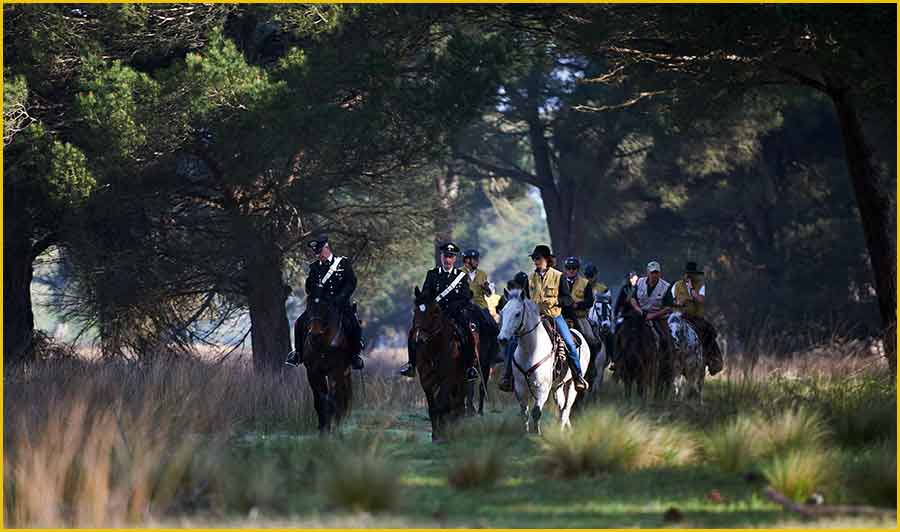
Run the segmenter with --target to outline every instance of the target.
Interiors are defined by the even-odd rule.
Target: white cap
[[[654,271],[658,272],[661,270],[660,265],[657,261],[652,261],[647,264],[647,272],[654,272]]]

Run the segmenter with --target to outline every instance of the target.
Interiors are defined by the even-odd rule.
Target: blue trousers
[[[580,363],[577,349],[571,332],[564,318],[560,314],[554,321],[567,347],[567,355],[572,366],[583,376],[583,372]],[[511,372],[512,362],[515,350],[518,344],[518,338],[514,336],[507,342],[506,351],[507,374]]]

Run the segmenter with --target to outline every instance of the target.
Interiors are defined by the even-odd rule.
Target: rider
[[[354,308],[351,302],[351,297],[357,286],[357,280],[349,258],[334,256],[326,236],[317,239],[309,241],[307,245],[316,260],[310,263],[305,285],[305,289],[308,300],[315,298],[332,304],[339,312],[353,350],[351,357],[351,367],[358,370],[363,368],[364,363],[359,354],[363,346],[360,325]],[[295,350],[285,363],[291,365],[299,365],[303,360],[303,353]],[[307,311],[303,311],[299,319],[301,325],[297,329],[302,335],[306,334],[308,327]],[[302,338],[298,340],[297,345],[303,346],[304,342]]]
[[[579,274],[580,260],[573,256],[566,259],[564,263],[566,281],[573,301],[572,305],[563,307],[562,311],[565,318],[572,321],[576,329],[580,331],[591,346],[596,346],[600,340],[594,334],[593,329],[587,319],[588,313],[594,303],[594,294],[592,284],[587,278]]]
[[[487,299],[493,292],[486,273],[478,268],[480,260],[480,252],[475,249],[469,249],[462,253],[464,268],[468,276],[469,286],[472,293],[472,298],[471,302],[474,307],[473,317],[477,318],[479,323],[479,330],[492,334],[496,337],[499,333],[496,322],[490,313]]]
[[[553,320],[567,348],[568,363],[573,375],[573,380],[577,390],[582,391],[588,389],[588,382],[584,379],[576,346],[570,330],[565,320],[562,316],[562,307],[571,304],[571,297],[569,293],[568,286],[561,272],[552,267],[555,256],[551,252],[549,246],[543,245],[537,245],[530,256],[536,268],[529,278],[528,290],[532,301],[537,304],[542,318],[547,318]],[[502,391],[512,391],[511,359],[507,364],[507,372],[498,384]],[[514,347],[507,349],[508,359],[515,349],[513,338],[509,345]]]
[[[639,277],[635,271],[629,271],[626,275],[625,282],[620,290],[613,311],[615,317],[623,317],[632,308],[628,302],[635,294],[636,287]]]
[[[595,300],[606,300],[608,304],[611,301],[611,294],[609,289],[605,283],[596,279],[598,271],[595,265],[587,263],[584,268],[584,275],[588,280],[590,284],[592,293]],[[612,335],[608,334],[606,338],[601,339],[606,347],[607,358],[611,359],[613,355],[614,343],[612,340]]]
[[[671,313],[674,302],[669,283],[661,278],[660,264],[654,260],[647,264],[647,276],[639,279],[635,287],[635,294],[629,301],[636,311],[640,312],[644,319],[649,322],[659,336],[663,352],[669,352],[671,344],[670,339],[670,332],[666,324],[662,323],[663,319]]]
[[[447,243],[439,247],[441,254],[441,265],[428,271],[422,289],[423,298],[437,301],[444,313],[454,320],[459,329],[462,353],[466,367],[466,379],[477,380],[478,374],[474,366],[475,359],[474,352],[475,347],[473,313],[470,308],[472,296],[466,271],[455,267],[456,258],[460,250],[454,243]],[[408,343],[409,361],[400,371],[401,375],[408,377],[414,377],[416,373],[414,344],[410,338]]]
[[[704,272],[698,269],[696,262],[687,262],[683,278],[673,284],[672,290],[675,306],[681,310],[684,317],[697,331],[703,344],[703,349],[710,375],[715,375],[723,369],[723,360],[721,352],[716,341],[716,331],[712,324],[704,318],[705,290]]]

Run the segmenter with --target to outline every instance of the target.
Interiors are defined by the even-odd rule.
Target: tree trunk
[[[33,261],[32,246],[26,211],[8,196],[5,202],[7,209],[4,217],[3,294],[3,360],[9,365],[24,361],[30,354],[34,332],[34,318],[32,307],[30,287],[33,275]]]
[[[285,286],[282,280],[281,263],[276,253],[265,253],[247,259],[247,295],[251,325],[251,339],[254,368],[259,372],[279,369],[291,348],[290,330],[285,307],[286,295]]]
[[[449,166],[444,173],[436,173],[434,180],[437,197],[437,203],[434,216],[434,236],[435,244],[434,253],[436,266],[440,264],[440,253],[437,246],[452,241],[454,228],[454,217],[453,210],[454,204],[459,194],[459,177]]]
[[[536,112],[529,118],[529,137],[536,174],[541,184],[539,188],[547,220],[551,241],[551,247],[558,260],[563,260],[566,256],[577,253],[580,247],[579,236],[583,235],[583,231],[575,222],[577,198],[571,189],[571,184],[562,176],[554,176],[550,153],[550,147],[544,134],[544,127]]]
[[[862,222],[877,292],[879,307],[885,330],[885,352],[892,372],[896,372],[896,261],[895,221],[892,214],[889,192],[880,186],[878,173],[873,160],[873,153],[865,138],[858,114],[847,90],[841,89],[830,92],[840,124],[849,172]]]

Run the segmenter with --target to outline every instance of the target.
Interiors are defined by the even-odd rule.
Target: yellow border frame
[[[689,0],[682,2],[667,0],[654,1],[647,0],[594,2],[590,0],[571,0],[564,2],[553,0],[547,0],[542,3],[659,3],[712,4],[758,3],[765,2],[732,2],[725,0]],[[402,3],[475,3],[494,4],[502,2],[487,0],[408,0]],[[790,4],[813,4],[850,3],[845,0],[826,0],[822,1],[800,0],[779,0],[769,3]],[[3,196],[0,194],[0,277],[3,272],[2,229],[3,225]],[[213,0],[207,3],[298,3],[287,0],[245,0],[241,2],[226,2],[219,0]],[[0,529],[6,530],[4,517],[3,496],[4,482],[0,481]],[[315,0],[306,3],[401,3],[377,0],[369,2],[362,0],[347,0],[336,2],[325,2]],[[811,528],[798,529],[782,528],[774,529],[758,528],[752,529],[730,528],[724,530],[737,531],[777,530],[827,530]],[[179,2],[172,0],[140,0],[133,3],[201,3],[194,0]],[[70,3],[132,3],[119,1],[104,2],[100,0],[82,0]],[[55,3],[36,0],[22,0],[13,2],[0,1],[0,4],[13,3]],[[875,0],[864,3],[879,4],[898,4],[898,0]],[[688,529],[666,528],[649,530],[688,530],[701,532],[723,529]],[[3,383],[0,379],[0,420],[3,412]],[[4,424],[0,422],[0,456],[3,452],[3,434]],[[150,529],[136,528],[131,530],[179,531],[185,529]],[[559,530],[586,531],[595,529],[532,529],[542,531]],[[537,3],[527,0],[507,0],[501,3]],[[277,529],[246,528],[241,530],[266,532]],[[433,530],[412,528],[408,529],[379,529],[402,531],[409,530],[418,531]],[[3,13],[0,11],[0,35],[3,35]],[[0,354],[2,354],[3,330],[0,324]],[[0,48],[0,72],[3,67],[3,50]],[[234,530],[232,529],[190,529],[203,531]],[[897,35],[900,36],[900,17],[897,17]],[[109,529],[79,529],[80,530],[101,532]],[[896,182],[897,197],[900,197],[900,182]],[[5,478],[2,474],[4,462],[0,461],[0,477]],[[519,529],[489,529],[512,532]],[[3,181],[2,166],[0,166],[0,185]],[[3,287],[0,283],[0,302],[3,297]],[[54,530],[52,529],[8,529],[12,530]],[[3,370],[3,357],[0,355],[0,370]],[[900,327],[896,331],[898,342],[900,342]],[[3,160],[3,150],[0,148],[0,165]],[[897,90],[900,94],[900,77],[898,77]],[[288,529],[293,530],[313,531],[319,529]],[[896,119],[900,120],[900,107],[898,107]],[[898,522],[895,529],[900,528],[900,514],[898,514]],[[900,214],[899,208],[895,214],[895,223]],[[897,286],[897,295],[900,300],[900,286]],[[897,418],[900,426],[900,409],[898,409]],[[885,529],[853,529],[856,530],[886,530]],[[900,56],[900,41],[896,49]],[[3,88],[3,82],[0,78],[0,92]],[[898,153],[900,153],[900,137],[898,139]],[[4,311],[0,306],[0,321]],[[900,250],[896,256],[900,263]],[[898,508],[900,508],[900,495],[898,495]],[[333,530],[359,530],[338,528]],[[0,124],[2,124],[2,114],[0,114]],[[898,469],[898,479],[900,479],[900,469]],[[2,102],[0,102],[0,111],[2,111]],[[626,530],[624,529],[605,529],[609,530]],[[477,529],[461,529],[473,531]]]

